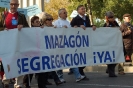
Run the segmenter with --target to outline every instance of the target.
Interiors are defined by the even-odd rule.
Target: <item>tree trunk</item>
[[[91,24],[92,26],[93,24],[93,20],[91,8],[91,4],[90,0],[87,0],[88,6],[88,11]]]

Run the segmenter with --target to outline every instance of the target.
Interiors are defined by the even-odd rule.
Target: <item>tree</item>
[[[97,17],[95,18],[99,18],[103,19],[104,17],[104,15],[106,11],[110,11],[114,12],[115,16],[121,20],[122,20],[123,13],[124,15],[126,13],[133,14],[132,7],[133,9],[133,3],[132,5],[133,1],[133,0],[91,0],[91,4],[93,16]]]
[[[89,15],[91,15],[91,12],[93,17],[91,18],[90,16],[90,19],[95,18],[104,19],[105,15],[105,12],[110,11],[114,12],[115,16],[118,18],[119,18],[120,21],[122,21],[122,18],[123,14],[127,13],[132,14],[133,14],[132,7],[133,9],[133,0],[50,0],[49,2],[45,2],[46,4],[45,11],[53,15],[51,16],[54,16],[54,19],[57,19],[58,17],[57,12],[58,14],[58,9],[64,7],[62,8],[66,8],[68,12],[68,16],[70,16],[70,14],[74,11],[72,10],[76,10],[77,6],[80,5],[84,5],[86,8],[88,16]],[[133,20],[133,15],[132,18]]]
[[[68,6],[68,13],[69,17],[70,15],[73,11],[74,10],[76,10],[79,5],[83,5],[87,6],[87,0],[69,0],[70,4]]]
[[[104,12],[105,5],[104,7],[105,3],[104,0],[90,0],[91,4],[90,2],[91,6],[91,8],[93,17],[99,18],[103,18],[103,14],[105,11]]]
[[[0,12],[3,12],[4,10],[4,8],[0,7]]]
[[[45,2],[45,12],[51,14],[52,15],[54,19],[58,19],[58,10],[62,8],[66,8],[66,10],[69,4],[68,0],[51,0],[47,1],[47,0]]]

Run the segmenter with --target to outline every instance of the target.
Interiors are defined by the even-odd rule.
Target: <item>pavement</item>
[[[74,75],[70,75],[66,74],[69,72],[64,71],[64,78],[66,81],[67,82],[58,86],[55,85],[53,79],[49,79],[49,82],[51,82],[54,84],[46,87],[51,88],[133,88],[133,73],[127,73],[124,75],[118,75],[116,71],[116,73],[118,77],[112,78],[111,78],[107,76],[109,75],[104,72],[85,72],[86,76],[91,80],[87,81],[89,80],[84,81],[86,80],[79,81],[81,82],[76,83]],[[31,88],[38,88],[37,85],[35,78],[34,77],[31,84]],[[13,85],[10,85],[10,88],[13,88]],[[1,88],[2,88],[1,84],[0,87]]]

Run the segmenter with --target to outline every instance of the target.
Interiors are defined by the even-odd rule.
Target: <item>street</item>
[[[64,78],[66,81],[67,82],[58,86],[55,85],[53,80],[51,79],[48,81],[53,83],[53,85],[46,86],[49,88],[133,88],[133,73],[131,73],[124,75],[118,75],[118,77],[113,78],[109,78],[107,74],[103,72],[86,72],[87,78],[88,76],[90,80],[88,81],[82,80],[81,82],[77,83],[75,81],[74,75],[70,75],[66,74],[69,72],[65,72],[64,74]],[[31,84],[31,88],[37,88],[37,84],[35,79],[34,77]],[[13,85],[10,85],[10,88],[13,88]],[[0,88],[2,88],[2,86],[0,86]]]

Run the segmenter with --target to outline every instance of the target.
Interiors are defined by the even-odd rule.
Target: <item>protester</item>
[[[3,79],[4,71],[1,58],[0,59],[0,79]],[[3,14],[1,12],[0,14],[0,27],[4,26],[3,25],[2,22],[3,24],[3,16],[2,18]],[[0,31],[4,29],[2,28],[0,28]]]
[[[38,88],[47,88],[46,85],[47,84],[47,72],[42,72],[42,73],[36,73],[37,77]],[[40,21],[38,16],[34,16],[31,18],[31,27],[40,27],[41,25]],[[30,74],[30,82],[33,76],[33,74]],[[29,86],[29,85],[26,85]],[[29,78],[27,77],[27,78]],[[27,75],[28,76],[28,75]],[[28,80],[28,79],[27,79]]]
[[[18,28],[18,30],[20,30],[24,27],[29,27],[29,26],[24,15],[18,12],[17,11],[19,5],[19,1],[17,0],[11,0],[10,3],[10,8],[8,12],[4,14],[3,18],[4,17],[2,24],[3,24],[0,28],[1,30],[5,30],[3,29],[7,30],[14,29],[14,28]],[[23,76],[20,76],[17,78],[16,79],[15,87],[17,88],[21,88],[23,83]],[[5,74],[3,79],[4,80],[2,80],[4,84],[4,88],[9,88],[9,84],[10,80],[6,79]]]
[[[105,13],[106,24],[105,22],[104,27],[119,27],[118,23],[116,22],[114,17],[114,13],[110,11],[109,11]],[[108,64],[107,67],[106,73],[110,74],[109,75],[109,77],[117,77],[115,73],[115,66],[118,64]],[[126,48],[122,48],[124,49],[124,54],[126,54],[125,49]]]
[[[86,13],[85,8],[83,5],[79,5],[77,8],[78,15],[74,18],[72,19],[71,24],[72,27],[80,27],[84,29],[85,31],[86,27],[92,27],[94,31],[96,28],[96,27],[91,25],[90,22],[90,20],[88,16],[85,16],[85,11]],[[86,67],[79,67],[79,70],[80,74],[85,76],[85,80],[89,80],[90,79],[86,77],[84,71],[82,70]]]
[[[53,27],[52,23],[53,19],[53,18],[49,13],[48,15],[47,13],[43,15],[41,21],[41,27]],[[46,74],[45,80],[46,78],[46,85],[52,85],[52,83],[49,83],[48,80],[48,74],[51,73],[56,85],[62,84],[62,83],[59,79],[55,71],[51,71],[53,72],[44,72],[46,73],[45,76]],[[30,25],[35,25],[37,21],[38,23],[38,20],[36,20],[34,22],[34,17],[32,20],[31,18],[31,22],[32,24]]]
[[[59,19],[54,22],[54,27],[68,28],[72,26],[70,24],[67,20],[67,12],[65,8],[61,8],[63,9],[59,9],[58,13],[59,17]],[[71,68],[76,78],[76,82],[78,82],[85,78],[85,76],[82,76],[79,72],[78,68]],[[57,72],[58,76],[59,77],[61,82],[66,82],[63,78],[63,71],[62,70],[58,70]]]
[[[89,17],[85,15],[86,9],[85,11],[85,7],[83,5],[79,5],[77,8],[78,15],[74,18],[72,19],[71,24],[72,27],[80,27],[84,29],[85,31],[86,27],[92,27],[94,31],[96,28],[96,26],[95,25],[91,25]],[[82,68],[82,67],[81,66],[81,68]]]
[[[54,27],[53,23],[52,25],[53,19],[53,18],[50,14],[46,13],[42,16],[41,22],[42,24],[42,26],[47,27]]]
[[[125,21],[121,24],[120,29],[122,33],[124,44],[125,50],[126,48],[127,56],[126,54],[125,59],[128,58],[129,58],[130,61],[131,59],[131,58],[133,47],[133,32],[132,28],[133,30],[133,25],[129,22],[131,22],[131,15],[127,13],[128,14],[124,14],[123,17],[123,21]],[[122,64],[121,62],[119,70],[122,71],[118,73],[120,74],[125,74],[123,68],[122,70],[123,66],[123,62]],[[133,57],[132,59],[132,65],[133,63]]]

